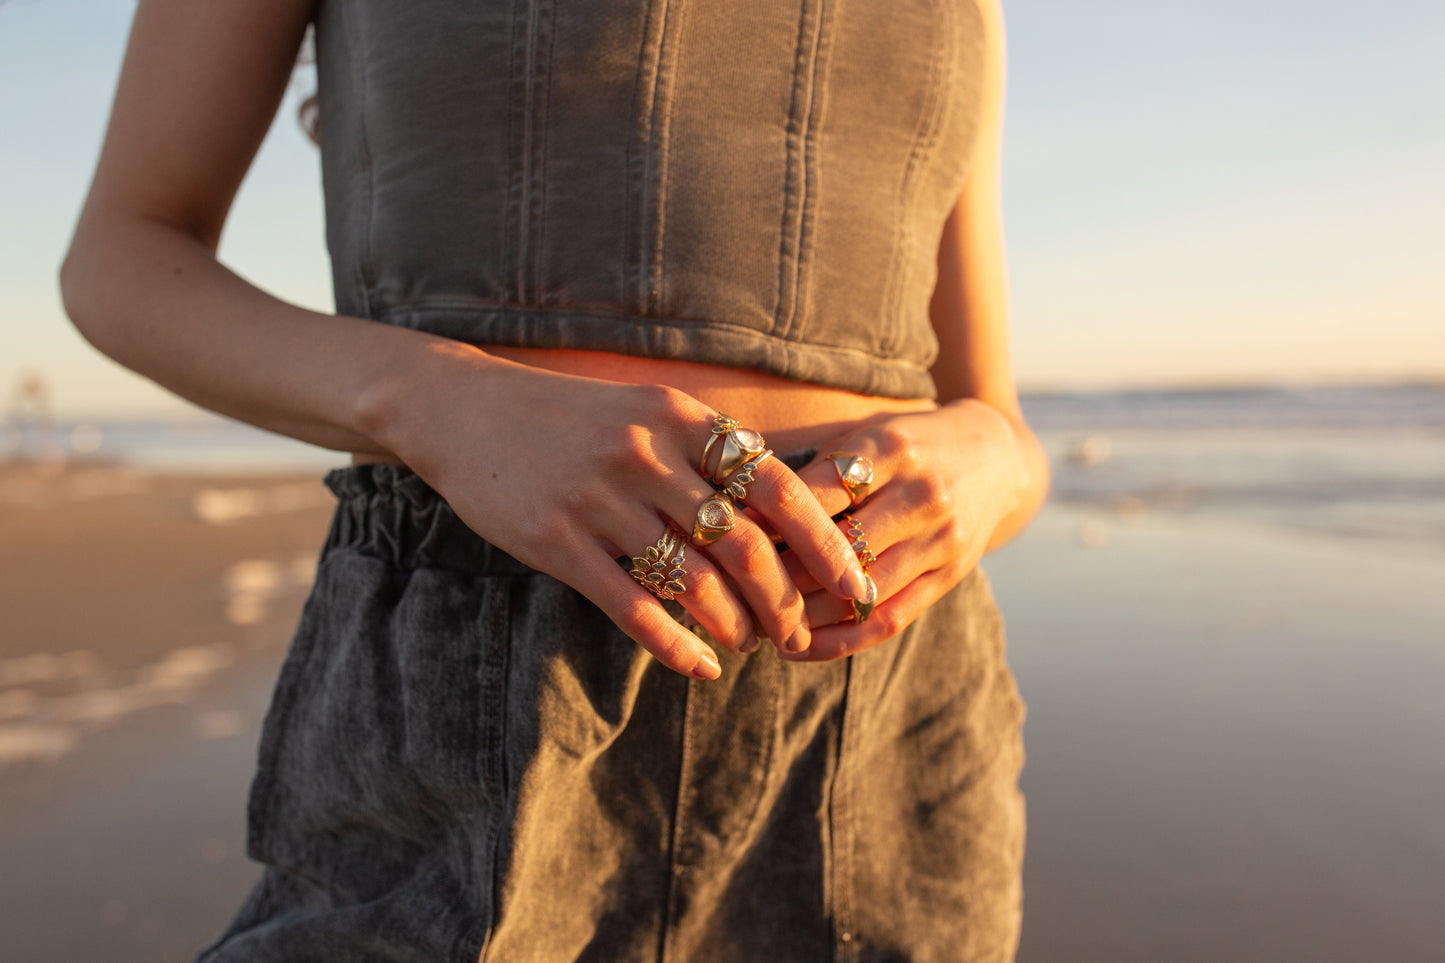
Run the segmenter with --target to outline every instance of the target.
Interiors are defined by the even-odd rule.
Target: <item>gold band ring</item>
[[[867,457],[847,452],[834,452],[827,457],[833,463],[841,482],[849,493],[851,505],[855,507],[867,497],[873,481],[874,471],[873,462]]]
[[[732,500],[727,493],[717,492],[705,499],[699,507],[692,535],[693,543],[699,546],[707,546],[734,528],[736,521],[736,515]]]
[[[865,573],[877,559],[869,548],[865,534],[860,524],[853,515],[845,513],[842,518],[849,526],[847,532],[851,543],[851,547],[859,559]]]
[[[685,568],[685,545],[672,527],[668,526],[663,535],[654,545],[648,547],[642,556],[632,557],[633,567],[630,573],[637,581],[660,599],[669,600],[686,590],[681,580],[687,575]]]

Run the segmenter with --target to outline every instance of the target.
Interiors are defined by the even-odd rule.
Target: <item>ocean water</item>
[[[1395,385],[1033,396],[1024,399],[1025,414],[1047,448],[1054,473],[1051,502],[1126,518],[1151,513],[1242,519],[1336,536],[1389,539],[1401,546],[1433,552],[1445,551],[1445,385]]]
[[[1024,411],[1049,452],[1054,473],[1051,503],[1125,520],[1148,513],[1241,519],[1343,537],[1382,538],[1423,551],[1445,551],[1445,384],[1420,384],[1037,394],[1023,396]],[[321,471],[346,463],[346,456],[222,418],[185,420],[64,422],[49,429],[0,425],[0,460],[48,452],[118,461],[146,468],[185,472]]]

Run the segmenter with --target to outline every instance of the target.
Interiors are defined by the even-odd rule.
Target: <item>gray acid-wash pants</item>
[[[751,963],[846,961],[1005,961],[1013,958],[1020,928],[1024,808],[1018,788],[1023,706],[1005,659],[1001,619],[982,569],[976,569],[896,639],[840,661],[787,664],[766,649],[747,657],[719,648],[721,681],[692,681],[661,667],[576,590],[513,559],[466,528],[436,492],[406,467],[385,463],[334,469],[324,480],[340,501],[266,721],[249,805],[248,850],[265,872],[226,933],[197,958],[206,963],[425,961]],[[810,452],[784,459],[798,468]]]

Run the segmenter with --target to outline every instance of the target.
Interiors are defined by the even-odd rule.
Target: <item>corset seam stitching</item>
[[[798,282],[803,211],[808,191],[808,166],[806,133],[811,122],[814,88],[813,70],[817,54],[816,26],[810,23],[816,12],[808,0],[803,0],[793,56],[793,80],[785,136],[784,179],[784,197],[781,209],[780,239],[778,259],[778,285],[774,312],[773,333],[786,336],[797,314]]]
[[[540,122],[536,125],[538,132],[535,151],[536,163],[533,174],[536,185],[535,192],[537,199],[533,212],[535,242],[533,246],[531,279],[533,290],[530,295],[531,302],[540,304],[545,286],[543,282],[546,246],[548,139],[550,127],[550,112],[556,27],[556,3],[543,8],[548,20],[545,36],[546,50],[545,66],[540,57],[535,59],[539,65],[536,71],[541,75],[542,93],[540,108]],[[537,33],[541,33],[541,21],[539,17]]]
[[[945,77],[951,75],[950,63],[954,60],[957,28],[950,3],[937,0],[934,5],[943,15],[942,41],[933,45],[928,87],[899,189],[892,256],[884,306],[891,315],[889,323],[880,325],[879,354],[890,354],[896,350],[899,337],[904,328],[906,283],[914,245],[907,219],[919,188],[919,171],[924,168],[937,140],[946,99],[943,95]]]
[[[366,56],[366,31],[359,11],[354,18],[347,12],[348,4],[340,4],[346,37],[354,50],[361,52],[362,56],[352,58],[356,63],[354,76],[357,90],[358,144],[358,162],[361,169],[361,188],[363,195],[360,207],[362,221],[356,268],[361,312],[368,317],[372,316],[376,273],[374,259],[375,170],[371,151],[368,120],[370,79],[368,66],[371,59]]]
[[[785,333],[787,340],[803,342],[813,316],[811,277],[817,232],[818,211],[824,197],[823,154],[820,146],[829,102],[834,26],[837,19],[829,0],[819,0],[819,18],[813,74],[813,105],[805,140],[805,177],[811,189],[805,192],[801,213],[795,303],[795,310]]]
[[[513,0],[509,26],[507,81],[508,86],[507,153],[507,176],[500,248],[505,254],[504,269],[505,289],[514,302],[521,303],[525,298],[528,232],[528,190],[530,137],[529,120],[530,102],[528,45],[530,41],[531,0]],[[526,4],[526,17],[522,16],[521,8]]]
[[[682,23],[687,8],[686,4],[678,4],[675,15],[673,3],[667,2],[659,40],[659,52],[653,104],[656,119],[652,126],[655,137],[655,196],[653,217],[654,235],[648,270],[646,312],[651,313],[660,311],[665,299],[663,295],[666,224],[666,209],[670,170],[669,166],[672,118]]]

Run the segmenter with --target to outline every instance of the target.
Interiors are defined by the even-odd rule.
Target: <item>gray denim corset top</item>
[[[929,368],[938,351],[928,314],[941,229],[963,187],[980,106],[983,24],[974,0],[321,0],[316,15],[318,87],[327,232],[338,311],[481,345],[584,349],[741,367],[868,394],[933,397]]]

